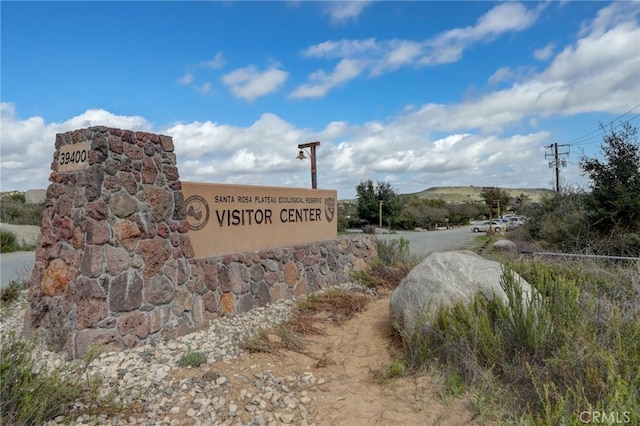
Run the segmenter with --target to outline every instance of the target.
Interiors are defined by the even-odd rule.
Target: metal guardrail
[[[523,254],[529,254],[534,256],[538,255],[539,256],[562,256],[567,257],[590,258],[602,259],[617,260],[623,260],[640,261],[640,257],[615,256],[599,255],[589,255],[575,254],[565,253],[543,252],[520,252]]]

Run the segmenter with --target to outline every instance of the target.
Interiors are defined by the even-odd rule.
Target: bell
[[[299,153],[300,154],[296,157],[301,160],[302,160],[306,158],[305,154],[303,150],[300,150]]]

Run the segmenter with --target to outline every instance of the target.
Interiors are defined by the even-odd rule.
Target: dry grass
[[[391,264],[383,262],[377,259],[370,263],[369,268],[363,271],[356,271],[352,272],[352,276],[356,281],[365,286],[371,288],[381,291],[390,291],[394,290],[415,266],[417,262],[413,260],[402,261],[398,261]]]
[[[292,332],[302,335],[319,335],[321,336],[326,335],[325,331],[316,325],[324,321],[324,319],[315,316],[313,312],[296,310],[293,314],[293,319],[286,324]]]
[[[339,324],[350,319],[354,315],[358,312],[362,312],[371,299],[369,296],[359,293],[354,293],[339,289],[330,289],[321,293],[312,294],[298,302],[298,310],[310,312],[316,315],[322,314],[330,321],[336,324]]]
[[[371,297],[363,294],[349,292],[339,289],[329,289],[323,292],[311,294],[298,302],[291,320],[274,328],[269,330],[262,328],[251,338],[246,340],[243,344],[243,349],[253,353],[260,352],[277,354],[284,349],[307,354],[308,341],[301,336],[308,335],[325,335],[324,330],[316,325],[328,322],[335,324],[339,324],[350,319],[358,312],[362,312],[370,301]],[[321,356],[318,360],[320,364],[327,363],[326,356]]]

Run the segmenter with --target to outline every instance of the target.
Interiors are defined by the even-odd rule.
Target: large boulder
[[[408,274],[394,291],[390,300],[390,312],[392,323],[412,335],[416,329],[416,321],[426,321],[424,326],[428,326],[431,318],[439,306],[450,306],[458,302],[471,302],[474,296],[479,292],[489,299],[495,295],[507,303],[507,296],[501,285],[503,269],[500,263],[488,260],[470,251],[435,252],[427,257]],[[514,272],[514,279],[519,280],[523,293],[523,297],[530,298],[532,290],[529,284]]]
[[[25,204],[42,204],[45,202],[46,194],[46,190],[42,189],[30,189],[25,192]]]
[[[517,252],[519,250],[518,249],[517,245],[513,241],[505,239],[498,239],[493,245],[494,250],[503,251]]]

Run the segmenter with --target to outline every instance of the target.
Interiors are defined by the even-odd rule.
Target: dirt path
[[[212,365],[213,369],[231,375],[239,370],[252,369],[255,373],[273,371],[282,376],[299,374],[304,371],[311,371],[315,377],[324,379],[324,383],[310,386],[308,390],[311,401],[308,405],[314,423],[319,426],[328,425],[458,425],[474,424],[470,398],[443,398],[443,387],[433,382],[429,376],[397,379],[381,383],[375,379],[375,373],[388,368],[392,360],[393,347],[391,322],[389,316],[389,295],[373,299],[366,310],[340,326],[327,325],[322,327],[326,331],[326,336],[310,336],[309,355],[284,350],[278,355],[261,353],[247,355],[226,366],[222,362]]]

